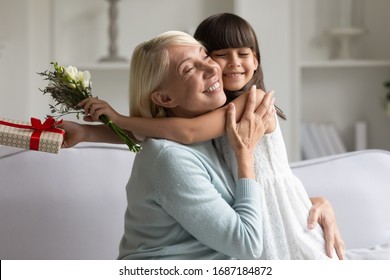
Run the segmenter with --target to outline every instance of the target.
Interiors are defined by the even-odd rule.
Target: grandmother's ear
[[[165,92],[161,91],[156,91],[151,94],[151,98],[154,103],[160,106],[167,108],[172,108],[176,107],[176,105],[173,99],[170,98]]]

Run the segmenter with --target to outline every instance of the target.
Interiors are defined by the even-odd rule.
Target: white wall
[[[38,90],[47,86],[47,81],[45,81],[37,73],[48,69],[49,63],[53,57],[53,52],[52,48],[53,44],[51,36],[52,32],[52,4],[50,0],[29,0],[28,13],[28,28],[29,50],[29,62],[28,75],[30,80],[29,87],[26,91],[29,98],[29,103],[27,119],[32,116],[43,118],[45,114],[49,113],[48,104],[50,101],[50,96],[45,96]]]
[[[49,18],[50,0],[20,0],[16,1],[10,0],[0,0],[0,44],[4,46],[0,51],[0,116],[6,118],[24,120],[28,120],[31,116],[44,117],[48,110],[47,104],[49,99],[41,94],[37,88],[42,87],[47,83],[41,81],[36,72],[44,70],[47,66],[47,61],[50,60],[50,42],[49,38],[50,24]]]
[[[30,101],[26,93],[29,89],[29,73],[25,70],[29,68],[29,54],[28,25],[29,20],[28,13],[28,0],[15,1],[9,0],[1,0],[0,9],[0,41],[3,46],[0,56],[0,100],[1,104],[0,109],[0,113],[3,117],[14,118],[21,117],[23,118],[28,117],[24,114],[28,111]]]

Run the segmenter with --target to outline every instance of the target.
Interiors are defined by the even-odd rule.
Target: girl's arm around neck
[[[216,138],[225,134],[227,105],[194,118],[178,118],[174,117],[158,118],[147,118],[120,116],[116,121],[118,125],[124,129],[131,131],[136,135],[147,137],[167,139],[185,144],[191,144]],[[245,93],[233,100],[236,110],[236,120],[238,123],[243,114],[249,93]],[[256,103],[256,108],[261,104],[265,106],[268,100],[263,97],[267,94],[261,90],[257,90]],[[274,125],[271,125],[267,132],[273,131]]]

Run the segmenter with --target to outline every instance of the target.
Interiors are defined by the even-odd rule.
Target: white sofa
[[[0,146],[0,259],[116,259],[118,252],[118,246],[123,230],[123,218],[126,205],[125,187],[131,171],[134,154],[128,151],[124,145],[89,144],[61,150],[59,155]],[[390,152],[379,150],[366,150],[295,163],[292,164],[293,171],[306,185],[308,193],[312,196],[325,196],[333,205],[344,240],[348,249],[355,248],[367,248],[390,241]]]

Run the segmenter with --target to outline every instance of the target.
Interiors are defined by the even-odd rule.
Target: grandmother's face
[[[226,101],[226,97],[223,90],[222,77],[220,66],[211,59],[206,53],[203,47],[197,46],[187,46],[180,45],[176,46],[172,46],[168,48],[170,60],[169,72],[168,77],[164,87],[160,92],[165,95],[167,102],[167,106],[175,117],[184,117],[189,118],[197,116],[215,109],[223,105]]]

